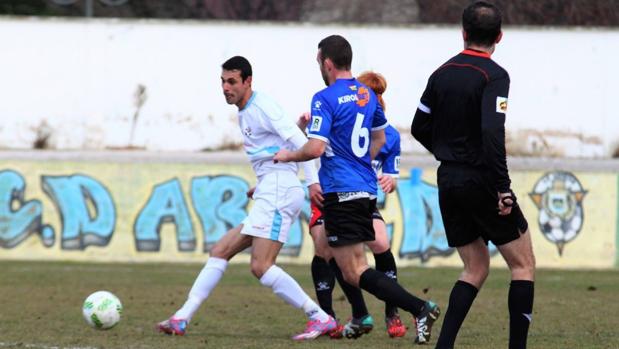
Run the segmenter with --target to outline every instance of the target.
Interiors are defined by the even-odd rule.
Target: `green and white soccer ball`
[[[96,329],[102,330],[109,329],[117,325],[121,318],[123,308],[119,299],[113,294],[107,291],[97,291],[86,298],[82,308],[84,318],[89,325]]]

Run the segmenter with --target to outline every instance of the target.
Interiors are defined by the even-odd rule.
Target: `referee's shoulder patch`
[[[507,110],[508,103],[508,99],[505,97],[497,96],[496,103],[496,112],[505,114]]]

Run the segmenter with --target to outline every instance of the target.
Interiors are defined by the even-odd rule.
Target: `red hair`
[[[385,78],[381,74],[370,71],[367,71],[358,76],[357,80],[367,86],[373,90],[377,97],[379,102],[384,110],[386,108],[385,103],[382,97],[382,95],[385,91],[387,87],[387,83]]]

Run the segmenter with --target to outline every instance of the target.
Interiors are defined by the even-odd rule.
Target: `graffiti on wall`
[[[546,239],[555,244],[557,248],[559,256],[562,256],[565,245],[576,238],[580,232],[584,221],[584,215],[583,200],[587,192],[583,187],[579,180],[572,173],[560,171],[556,171],[547,173],[540,178],[534,186],[532,192],[528,194],[539,210],[538,223],[540,230]]]
[[[102,182],[91,176],[83,174],[52,176],[41,176],[40,183],[42,190],[55,206],[60,226],[58,230],[48,224],[44,224],[43,205],[40,200],[26,200],[26,184],[22,175],[12,170],[0,171],[0,247],[13,248],[31,236],[38,236],[46,247],[53,247],[57,240],[61,250],[84,250],[90,246],[107,246],[113,238],[117,221],[117,203],[112,193]],[[176,249],[180,252],[195,252],[198,248],[205,253],[230,229],[243,221],[251,201],[246,194],[251,185],[244,179],[235,175],[192,176],[186,196],[181,180],[173,178],[154,184],[141,204],[136,205],[136,212],[132,225],[135,252],[157,252],[161,250],[162,239],[161,232],[164,227],[170,227],[175,231]],[[390,221],[386,222],[389,239],[399,239],[399,258],[414,259],[426,262],[435,256],[449,256],[455,251],[448,246],[438,203],[438,192],[437,187],[421,180],[422,169],[412,169],[410,178],[400,178],[397,193],[386,195],[379,190],[378,207],[383,210],[392,199],[400,202],[400,213]],[[299,256],[305,238],[310,212],[308,190],[300,217],[291,227],[288,240],[280,254],[290,256]],[[401,221],[401,231],[395,232],[395,220]],[[197,217],[197,222],[191,217]]]

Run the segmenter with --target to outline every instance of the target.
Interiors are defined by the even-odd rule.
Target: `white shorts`
[[[258,183],[253,195],[254,203],[246,218],[242,221],[243,227],[241,233],[247,235],[263,238],[286,243],[291,225],[299,215],[302,206],[305,201],[305,193],[301,183],[298,178],[296,173],[289,171],[275,171],[264,176]]]

